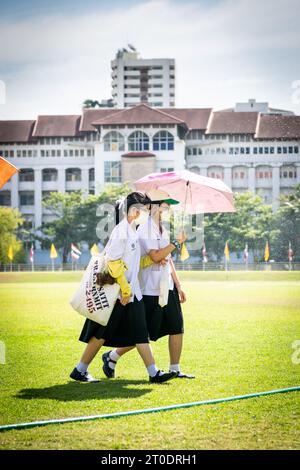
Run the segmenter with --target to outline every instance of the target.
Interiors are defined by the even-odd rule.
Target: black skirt
[[[149,343],[149,338],[147,328],[145,310],[143,300],[139,301],[134,296],[134,301],[124,306],[123,306],[118,299],[117,301],[106,326],[103,326],[91,320],[87,319],[84,324],[79,340],[86,343],[93,337],[105,340],[104,346],[117,347],[133,346],[142,343]]]
[[[146,318],[149,336],[152,341],[155,341],[163,336],[180,334],[184,333],[184,324],[181,306],[177,289],[174,286],[174,290],[169,290],[168,304],[163,307],[159,306],[159,296],[152,296],[144,295],[143,297],[146,313]]]

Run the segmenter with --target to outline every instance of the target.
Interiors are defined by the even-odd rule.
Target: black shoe
[[[180,372],[176,372],[177,376],[177,378],[184,378],[191,379],[195,379],[195,376],[193,375],[183,373],[179,371]]]
[[[109,362],[116,364],[116,362],[112,360],[109,356],[109,355],[111,351],[108,351],[102,355],[103,366],[102,369],[107,378],[114,378],[115,376],[115,369],[113,369],[109,366]]]
[[[99,380],[93,378],[87,371],[84,373],[82,373],[75,367],[71,373],[70,376],[73,380],[83,382],[99,382]]]
[[[172,371],[167,373],[160,371],[158,371],[154,377],[149,376],[149,382],[152,383],[163,383],[177,377],[177,373]]]

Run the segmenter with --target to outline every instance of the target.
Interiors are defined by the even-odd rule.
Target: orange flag
[[[0,189],[4,186],[7,181],[18,171],[19,171],[15,166],[2,157],[0,155]]]

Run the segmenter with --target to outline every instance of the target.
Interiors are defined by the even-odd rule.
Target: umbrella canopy
[[[167,192],[170,196],[180,202],[179,208],[185,212],[190,214],[203,213],[228,212],[235,212],[233,198],[233,194],[230,188],[222,181],[218,179],[203,176],[186,170],[161,173],[152,173],[136,181],[134,184],[137,190],[148,191],[155,189],[162,189]]]

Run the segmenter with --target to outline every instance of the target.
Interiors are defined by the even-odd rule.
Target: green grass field
[[[117,368],[117,379],[109,381],[103,377],[100,356],[92,363],[90,370],[93,375],[102,379],[99,384],[80,384],[69,381],[68,375],[78,361],[84,345],[77,340],[84,320],[67,303],[82,273],[0,273],[0,340],[6,344],[6,365],[0,364],[1,424],[132,410],[242,394],[300,385],[300,364],[292,364],[292,342],[300,338],[300,272],[211,273],[185,272],[179,273],[189,300],[184,307],[186,333],[182,364],[183,370],[197,374],[194,381],[175,380],[163,385],[150,385],[142,363],[135,350],[119,361]],[[300,391],[292,393],[174,411],[90,422],[67,424],[0,433],[0,448],[5,449],[300,449]],[[168,366],[167,338],[152,344],[157,364],[165,370]]]

